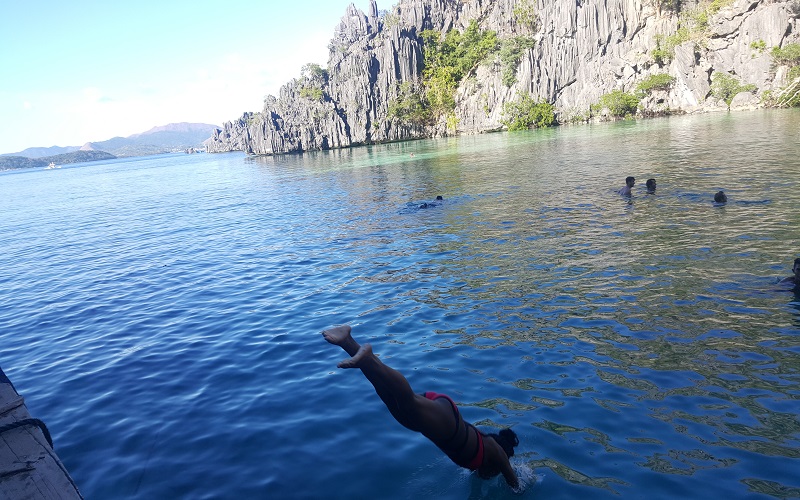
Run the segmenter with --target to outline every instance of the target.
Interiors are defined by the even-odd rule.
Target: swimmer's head
[[[515,432],[509,428],[510,429],[503,429],[496,434],[492,433],[485,435],[494,439],[503,449],[508,457],[510,458],[514,456],[514,448],[519,445],[519,440]]]
[[[656,180],[652,178],[651,178],[646,181],[646,187],[649,192],[655,192],[656,188]]]
[[[443,199],[444,198],[440,195],[437,195],[436,200],[438,201],[442,201]]]
[[[727,197],[723,191],[718,191],[714,196],[714,201],[718,203],[726,203],[727,201]]]
[[[635,179],[633,176],[627,176],[625,180],[627,186],[633,187],[635,184]]]

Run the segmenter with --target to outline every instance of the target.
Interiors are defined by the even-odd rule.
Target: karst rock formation
[[[402,0],[389,11],[380,11],[373,0],[366,14],[351,3],[335,30],[329,46],[329,59],[325,70],[294,79],[282,87],[278,97],[267,96],[262,112],[250,112],[218,129],[206,143],[209,152],[241,151],[257,155],[332,149],[358,145],[448,135],[481,133],[503,129],[503,106],[523,93],[554,105],[560,123],[584,120],[590,107],[603,95],[616,90],[633,92],[638,84],[655,74],[667,74],[675,78],[669,88],[656,90],[640,100],[642,114],[686,113],[727,109],[727,104],[711,96],[712,74],[724,71],[756,90],[736,95],[730,109],[751,109],[759,106],[761,94],[785,86],[787,67],[776,65],[768,49],[798,42],[799,0],[784,1],[756,0],[717,1],[724,5],[706,18],[703,28],[675,46],[669,58],[659,59],[653,50],[686,24],[686,13],[709,4],[709,0]],[[399,97],[402,85],[422,93],[424,59],[422,30],[463,31],[474,21],[481,30],[494,30],[499,40],[522,36],[534,42],[518,59],[514,84],[504,84],[501,60],[497,53],[491,54],[458,83],[453,113],[420,124],[389,117],[389,105]]]

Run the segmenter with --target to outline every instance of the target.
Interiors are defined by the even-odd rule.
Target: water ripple
[[[321,328],[347,322],[418,390],[450,393],[468,420],[487,428],[513,426],[522,442],[512,462],[527,486],[524,496],[559,498],[792,497],[800,487],[792,470],[800,448],[798,345],[800,298],[775,282],[786,275],[797,250],[796,215],[797,112],[681,117],[643,122],[424,141],[257,159],[235,155],[173,155],[0,175],[0,234],[5,244],[0,276],[1,363],[35,415],[49,424],[59,454],[87,498],[323,498],[335,491],[338,498],[499,497],[512,494],[500,479],[485,482],[457,469],[433,444],[396,424],[361,374],[334,368],[344,353],[321,340]],[[612,192],[630,174],[658,178],[658,194],[623,199]],[[721,188],[729,194],[728,205],[714,208],[710,195]],[[441,193],[444,202],[419,209]]]

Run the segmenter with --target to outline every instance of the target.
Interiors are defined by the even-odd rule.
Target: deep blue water
[[[0,364],[25,399],[32,414],[48,423],[60,456],[86,498],[515,498],[502,479],[483,481],[451,463],[432,443],[396,424],[359,371],[335,368],[344,352],[322,340],[320,329],[349,322],[358,340],[371,342],[384,361],[404,373],[416,390],[446,392],[458,402],[466,419],[484,428],[513,426],[522,441],[512,462],[526,485],[522,498],[783,498],[800,496],[800,295],[776,284],[799,255],[800,113],[794,110],[696,116],[365,147],[339,151],[254,159],[238,154],[171,155],[0,173],[0,337]],[[614,194],[629,174],[638,178],[631,201]],[[713,193],[723,188],[729,196],[726,206],[713,206]],[[645,195],[646,178],[658,179],[657,195]],[[438,194],[446,198],[438,207],[417,208]]]

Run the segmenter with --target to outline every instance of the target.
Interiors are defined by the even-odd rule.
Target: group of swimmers
[[[627,176],[625,180],[625,185],[616,192],[619,194],[625,196],[631,196],[633,188],[635,184],[635,177],[631,176]],[[654,178],[651,178],[646,181],[646,188],[648,194],[654,194],[656,190],[656,182]]]
[[[484,433],[463,419],[454,401],[446,395],[433,392],[415,393],[407,380],[401,373],[382,362],[373,352],[370,344],[360,344],[353,339],[350,326],[344,325],[324,330],[322,334],[325,340],[342,348],[350,357],[336,365],[343,369],[359,368],[397,422],[409,429],[420,433],[429,439],[447,455],[457,465],[477,472],[480,477],[486,479],[502,474],[508,485],[516,490],[521,486],[509,459],[514,455],[514,449],[519,443],[516,433],[507,428],[495,433]],[[779,284],[792,284],[797,291],[800,287],[800,258],[795,258],[792,270],[793,275],[781,280]],[[631,189],[635,184],[635,177],[626,177],[626,185],[617,192],[622,195],[631,196]],[[646,183],[648,195],[656,192],[656,180],[651,178]],[[725,203],[728,197],[720,190],[714,197],[715,203]],[[435,203],[425,203],[420,208],[435,207]],[[436,201],[441,202],[443,197],[437,196]]]
[[[796,289],[800,289],[800,258],[794,260],[793,275],[784,279],[779,282],[781,284],[794,284]],[[625,185],[616,192],[619,194],[625,196],[631,196],[631,191],[635,184],[635,179],[632,175],[625,178]],[[727,195],[721,190],[714,194],[714,202],[717,204],[723,204],[727,203]],[[655,179],[651,178],[646,181],[647,194],[655,194],[656,188],[656,183]]]
[[[632,175],[625,178],[625,185],[616,192],[619,194],[625,196],[631,196],[632,192],[631,191],[635,183],[635,179]],[[654,178],[651,178],[646,181],[647,194],[655,194],[656,188],[656,182]],[[721,190],[714,195],[714,202],[716,203],[723,204],[727,202],[727,197],[724,192]]]

